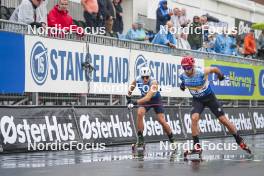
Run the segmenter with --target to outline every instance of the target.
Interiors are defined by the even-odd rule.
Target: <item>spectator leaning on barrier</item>
[[[136,38],[137,36],[136,40],[139,41],[144,41],[148,40],[148,36],[147,38],[146,33],[144,29],[143,30],[143,25],[144,25],[142,21],[138,20],[140,21],[137,21],[138,28],[136,32],[137,32]]]
[[[260,59],[264,59],[264,30],[262,30],[262,32],[259,37],[258,40],[258,56]]]
[[[43,18],[41,14],[41,12],[39,8],[40,6],[43,2],[43,0],[23,0],[19,6],[17,7],[13,13],[10,18],[10,21],[18,22],[27,24],[33,26],[40,27],[44,27],[46,26],[45,22],[46,22]]]
[[[69,15],[68,8],[68,0],[58,0],[58,4],[54,6],[52,10],[49,12],[48,17],[48,26],[51,27],[57,27],[57,29],[63,29],[66,31],[77,32],[77,26],[73,24],[73,20],[71,16]],[[64,33],[59,32],[56,36],[59,36],[64,37]],[[63,35],[58,35],[61,34]]]
[[[254,30],[250,30],[250,32],[245,36],[244,43],[244,55],[245,57],[250,56],[254,56],[256,53],[256,44],[254,34]]]
[[[81,0],[81,3],[84,9],[84,18],[86,22],[86,25],[89,27],[95,27],[97,24],[97,17],[99,10],[99,8],[97,0]]]
[[[138,24],[137,23],[133,23],[132,26],[131,30],[130,28],[126,35],[126,39],[131,40],[136,40],[138,33],[137,34]]]
[[[229,55],[237,55],[238,48],[237,47],[237,42],[236,37],[237,33],[236,31],[232,31],[230,35],[229,35],[227,39],[226,46],[224,53],[224,54]]]
[[[124,27],[123,20],[123,9],[121,5],[122,1],[123,0],[113,0],[114,10],[115,8],[115,14],[116,18],[114,20],[113,30],[116,32],[118,32],[120,34],[124,33],[123,32],[123,25]]]
[[[197,50],[202,47],[202,30],[201,26],[200,19],[198,16],[194,16],[193,21],[194,22],[190,24],[188,39],[189,42],[191,46],[192,50]]]
[[[114,37],[114,38],[118,38],[118,34],[117,33],[113,31],[113,25],[114,21],[113,23],[113,17],[111,16],[107,16],[106,21],[106,27],[105,25],[106,31],[105,36]]]
[[[159,2],[159,6],[156,11],[156,31],[157,33],[160,29],[161,24],[162,26],[166,25],[166,23],[170,20],[172,15],[173,15],[173,12],[169,12],[169,10],[167,4],[167,0],[160,0]]]
[[[172,22],[170,21],[168,21],[166,25],[167,25],[167,29],[169,30],[165,31],[161,29],[155,36],[152,42],[154,44],[164,45],[168,46],[172,48],[176,48],[177,42],[177,41],[174,34],[171,33],[173,26]]]
[[[48,18],[48,26],[50,27],[54,27],[56,26],[60,28],[69,27],[74,24],[71,16],[68,13],[68,0],[59,0],[57,6],[56,4],[50,12],[49,11]]]
[[[214,35],[209,35],[208,38],[208,42],[206,44],[206,51],[210,53],[214,53],[215,51],[215,40]]]
[[[177,41],[177,48],[191,50],[191,47],[187,39],[187,34],[181,33],[181,34],[178,40]]]
[[[218,34],[217,33],[215,44],[215,51],[216,53],[225,54],[225,50],[226,50],[228,39],[227,32],[223,31],[222,33]]]

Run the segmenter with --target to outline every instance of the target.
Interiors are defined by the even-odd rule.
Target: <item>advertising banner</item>
[[[181,82],[179,76],[182,72],[181,65],[181,61],[182,57],[178,56],[174,56],[166,54],[157,53],[140,51],[135,50],[131,50],[130,59],[130,80],[134,80],[139,74],[140,68],[143,66],[149,66],[152,72],[151,76],[158,81],[159,86],[160,84],[160,89],[162,96],[175,97],[189,97],[191,96],[189,92],[185,91],[186,92],[181,91],[179,87]],[[196,59],[196,65],[202,68],[204,68],[204,60],[202,59]],[[136,94],[139,94],[139,91],[137,91]]]
[[[126,108],[122,108],[115,107],[111,108],[76,108],[76,116],[80,127],[80,131],[82,138],[86,142],[103,142],[109,145],[124,143],[136,142],[136,131],[134,130],[133,123],[130,112]],[[143,134],[146,142],[153,141],[167,140],[168,138],[162,127],[156,119],[155,113],[151,110],[144,118],[144,130]],[[180,119],[179,114],[174,108],[166,108],[165,117],[166,121],[171,127],[172,131],[176,138],[180,139],[184,139],[183,131]],[[137,111],[136,108],[133,112],[133,116],[135,124],[137,123],[136,118]]]
[[[253,120],[255,129],[257,133],[264,133],[264,109],[262,108],[252,108],[250,109],[251,111],[251,117]]]
[[[16,150],[31,151],[48,148],[46,149],[50,150],[52,146],[54,147],[60,147],[56,144],[60,143],[62,144],[72,141],[79,141],[79,137],[77,132],[77,128],[72,111],[70,108],[29,108],[17,107],[15,108],[0,108],[0,141],[4,151]],[[56,150],[60,150],[60,148],[56,148]]]
[[[90,93],[111,94],[122,94],[127,93],[128,81],[128,68],[129,50],[127,49],[118,48],[107,46],[95,45],[89,44],[89,55],[87,45],[83,42],[77,42],[39,37],[26,35],[25,38],[25,83],[26,81],[25,90],[27,92],[42,92],[65,93],[88,93],[88,85],[87,81],[91,81],[90,88]],[[89,61],[94,68],[92,74],[90,75],[82,68],[82,64],[86,61]]]
[[[227,117],[235,126],[239,134],[254,134],[254,123],[251,117],[250,111],[251,112],[249,108],[241,108],[237,107],[239,108],[233,108],[225,109],[225,112]],[[231,133],[229,133],[227,128],[225,128],[227,134],[231,135]]]
[[[205,66],[218,67],[224,75],[225,75],[226,79],[220,82],[217,78],[217,74],[209,74],[209,78],[211,86],[218,98],[222,99],[245,100],[264,100],[264,71],[263,67],[250,65],[242,64],[211,60],[205,60]]]
[[[219,122],[217,118],[207,109],[206,108],[200,118],[199,122],[200,134],[201,137],[206,137],[225,136],[225,134],[224,130],[222,126]],[[191,112],[190,108],[181,108],[181,115],[184,125],[185,130],[188,138],[191,139],[192,139],[192,135],[191,126],[192,122],[191,117],[190,111]]]
[[[0,35],[0,54],[1,52],[0,61],[0,92],[3,93],[22,93],[24,92],[25,82],[25,67],[24,54],[25,50],[24,45],[24,35],[20,34],[7,32],[2,32],[1,30]]]
[[[110,145],[130,144],[137,142],[136,133],[131,116],[137,124],[137,109],[134,108],[132,117],[126,107],[113,107],[57,107],[0,107],[0,152],[48,150],[66,150],[73,150],[77,149],[82,150],[93,147],[104,147]],[[239,134],[247,135],[264,132],[264,111],[259,108],[225,108],[226,115],[236,127]],[[171,128],[173,134],[177,140],[188,139],[192,139],[191,130],[191,123],[190,108],[169,107],[165,107],[165,120]],[[200,133],[201,138],[222,137],[230,133],[220,124],[218,119],[206,108],[199,121]],[[168,139],[167,135],[160,124],[158,123],[157,118],[153,110],[151,110],[144,116],[144,129],[143,134],[146,143],[163,141]]]

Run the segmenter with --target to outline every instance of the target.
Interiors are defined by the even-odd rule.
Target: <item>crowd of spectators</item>
[[[257,40],[252,30],[242,38],[234,30],[228,33],[224,29],[222,33],[209,33],[210,26],[209,23],[209,17],[206,15],[193,17],[192,21],[188,19],[186,9],[176,7],[172,9],[168,7],[168,3],[167,0],[160,0],[156,12],[156,33],[145,30],[143,21],[139,20],[133,23],[127,33],[124,32],[122,0],[81,0],[85,22],[85,27],[105,27],[105,36],[117,38],[125,40],[132,40],[144,42],[149,42],[174,48],[189,49],[206,52],[249,57],[253,57],[257,55],[262,58],[264,57],[264,30]],[[21,4],[15,9],[9,20],[19,22],[38,27],[50,27],[59,26],[61,28],[75,26],[74,21],[68,11],[68,0],[58,0],[58,3],[47,13],[47,7],[48,0],[22,0]],[[180,29],[187,29],[187,34],[185,30],[177,30]]]

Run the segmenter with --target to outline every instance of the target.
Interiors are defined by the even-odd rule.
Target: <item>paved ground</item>
[[[203,154],[203,162],[187,162],[183,161],[181,153],[173,157],[172,156],[171,152],[164,149],[160,150],[160,143],[147,144],[145,157],[140,159],[133,158],[130,151],[131,147],[129,146],[109,147],[104,151],[70,151],[48,152],[21,153],[0,155],[0,176],[86,176],[90,175],[109,176],[128,176],[133,175],[144,176],[148,175],[155,176],[166,175],[211,176],[211,175],[218,176],[226,175],[235,176],[261,176],[264,172],[264,135],[258,135],[254,136],[249,136],[245,137],[247,142],[251,147],[254,154],[252,158],[251,158],[242,151],[240,149],[235,151],[212,151],[206,150]],[[229,144],[233,142],[233,138],[227,138],[223,139],[215,139],[205,140],[216,144],[217,143]]]

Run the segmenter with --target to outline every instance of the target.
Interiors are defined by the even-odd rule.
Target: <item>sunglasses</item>
[[[185,70],[189,70],[188,71],[194,68],[192,67],[194,66],[188,65],[183,66],[181,67]]]
[[[141,77],[143,80],[146,79],[148,80],[149,78],[149,76],[143,76]]]

